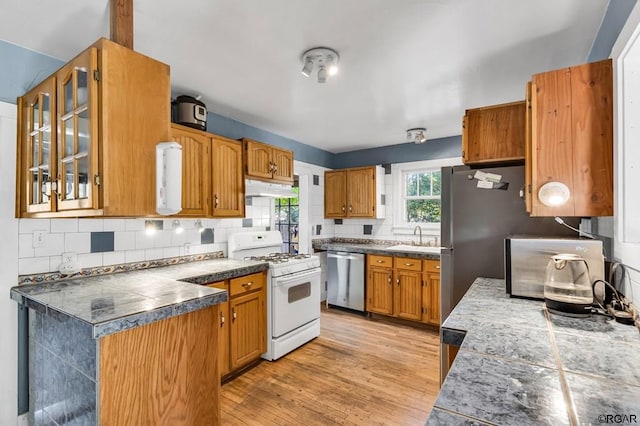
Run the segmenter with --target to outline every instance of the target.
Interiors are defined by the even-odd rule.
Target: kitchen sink
[[[441,248],[439,247],[422,246],[416,245],[401,244],[397,245],[386,247],[386,250],[410,252],[426,253],[431,254],[440,254]]]

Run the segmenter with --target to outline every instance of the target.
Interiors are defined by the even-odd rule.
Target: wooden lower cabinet
[[[218,357],[220,377],[225,377],[259,358],[266,350],[266,272],[260,272],[245,276],[208,284],[208,286],[225,290],[229,293],[229,301],[219,305],[220,309],[216,322],[218,329]]]
[[[398,257],[374,255],[367,255],[367,279],[366,286],[367,293],[366,308],[368,312],[436,325],[440,325],[440,289],[439,260],[426,260]]]

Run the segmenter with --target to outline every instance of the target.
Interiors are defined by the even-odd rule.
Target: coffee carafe
[[[544,289],[545,304],[551,312],[572,316],[588,316],[591,312],[593,301],[593,290],[587,263],[585,259],[575,254],[560,253],[551,257],[546,267]]]

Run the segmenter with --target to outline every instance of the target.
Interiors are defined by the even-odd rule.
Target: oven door
[[[271,315],[273,320],[272,337],[277,338],[311,321],[320,317],[320,289],[321,273],[319,267],[314,269],[279,277],[273,278],[272,287],[273,294]]]

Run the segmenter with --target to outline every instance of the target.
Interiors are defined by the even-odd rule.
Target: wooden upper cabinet
[[[532,109],[531,105],[532,93],[532,86],[531,82],[528,82],[526,88],[525,109],[525,159],[526,157],[525,166],[525,181],[524,196],[526,211],[531,214],[532,204],[532,145]]]
[[[354,168],[325,172],[325,218],[347,218],[351,217],[384,218],[384,206],[382,202],[382,188],[384,184],[384,172],[381,166],[369,166],[365,167]]]
[[[43,85],[55,85],[55,89],[38,86],[42,93],[49,93],[50,112],[55,121],[44,127],[34,121],[34,89],[20,99],[17,198],[17,215],[21,217],[100,216],[143,216],[155,214],[155,160],[155,144],[170,138],[170,79],[168,66],[105,39],[100,39],[46,80]],[[43,143],[48,138],[50,162],[47,176],[43,163],[33,164],[34,150],[39,148],[38,161],[42,161]]]
[[[212,184],[213,192],[213,217],[244,217],[245,213],[244,179],[242,167],[243,161],[242,143],[237,141],[214,135],[212,138],[212,169],[213,179]]]
[[[463,163],[468,164],[481,164],[523,162],[525,158],[525,101],[516,102],[466,110],[463,120],[463,130],[462,143]]]
[[[18,193],[22,190],[22,199],[17,200],[16,212],[18,216],[23,212],[31,213],[55,211],[56,195],[55,191],[57,183],[56,176],[57,159],[56,152],[56,105],[55,98],[56,82],[55,77],[49,77],[18,100],[18,109],[21,120],[18,138],[17,153],[18,162],[17,167],[17,181]]]
[[[613,88],[611,59],[603,61],[537,74],[532,77],[531,88],[531,151],[530,156],[531,174],[531,215],[536,216],[613,216]],[[548,182],[561,182],[570,189],[569,202],[559,206],[547,206],[540,201],[538,195],[540,188]]]
[[[293,167],[293,152],[249,139],[242,139],[245,150],[244,160],[245,168],[245,174],[247,178],[284,183],[288,183],[292,184],[294,180]]]
[[[325,217],[328,218],[342,218],[346,216],[347,194],[347,170],[338,170],[336,171],[328,171],[324,173],[325,185],[324,199]]]
[[[205,134],[177,124],[171,124],[172,139],[181,145],[182,149],[182,210],[177,214],[181,216],[205,217],[210,215],[211,179],[211,138]]]

